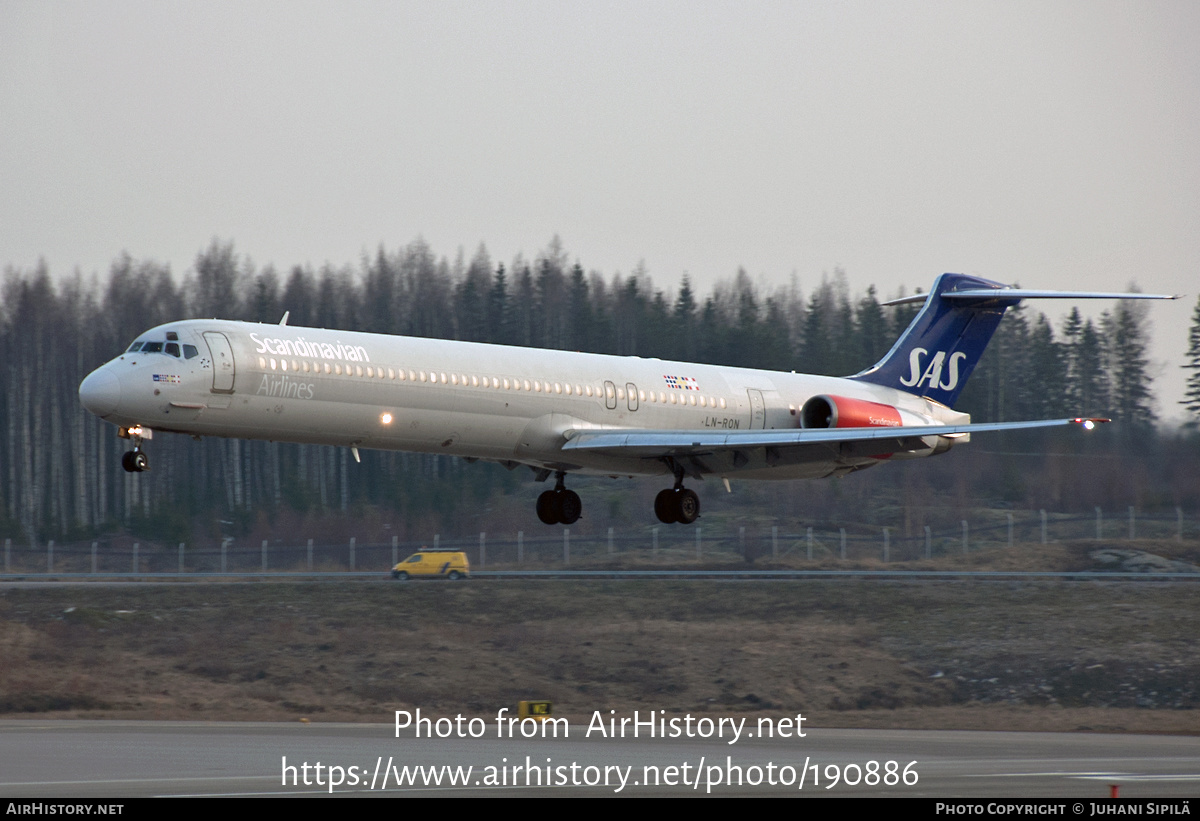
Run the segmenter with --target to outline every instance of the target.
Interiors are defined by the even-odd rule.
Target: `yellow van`
[[[418,551],[392,568],[392,578],[405,581],[410,578],[445,578],[451,580],[469,577],[469,563],[465,553],[449,551]]]

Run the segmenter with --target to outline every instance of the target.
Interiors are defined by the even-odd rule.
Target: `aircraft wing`
[[[927,437],[959,438],[974,433],[1053,427],[1077,424],[1089,429],[1108,420],[1097,418],[1070,418],[1032,421],[925,426],[705,431],[701,430],[649,430],[645,429],[579,430],[563,446],[564,451],[579,450],[626,457],[657,458],[672,456],[703,456],[762,448],[785,449],[863,444],[863,453],[891,453],[925,450],[933,445]]]

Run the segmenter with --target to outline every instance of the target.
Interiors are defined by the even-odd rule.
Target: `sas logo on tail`
[[[907,387],[920,387],[927,384],[931,389],[954,390],[959,382],[959,362],[968,356],[963,352],[955,352],[949,356],[948,380],[943,383],[942,378],[947,358],[947,352],[937,351],[922,371],[922,358],[929,355],[928,349],[917,347],[912,350],[909,356],[910,374],[907,378],[901,378],[900,383]]]

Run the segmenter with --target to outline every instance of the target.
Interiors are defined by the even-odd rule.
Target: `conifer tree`
[[[1111,388],[1112,392],[1111,401],[1114,418],[1142,426],[1152,424],[1156,418],[1150,386],[1152,379],[1149,372],[1149,361],[1146,350],[1147,344],[1147,334],[1144,328],[1144,306],[1126,304],[1123,300],[1109,317],[1109,323],[1111,344],[1109,361],[1112,377]]]
[[[1200,423],[1200,299],[1198,299],[1188,337],[1188,349],[1186,355],[1187,362],[1182,366],[1190,371],[1186,384],[1185,395],[1181,401],[1190,416],[1189,424],[1194,426]]]

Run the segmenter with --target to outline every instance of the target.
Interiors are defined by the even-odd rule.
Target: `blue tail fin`
[[[896,389],[931,399],[949,407],[953,406],[998,326],[1006,309],[1018,303],[1021,297],[1004,296],[1006,286],[992,281],[960,274],[946,273],[937,278],[921,310],[890,351],[876,365],[850,378]],[[965,291],[969,292],[955,298],[947,295]],[[1000,292],[994,296],[987,292],[993,290]]]

